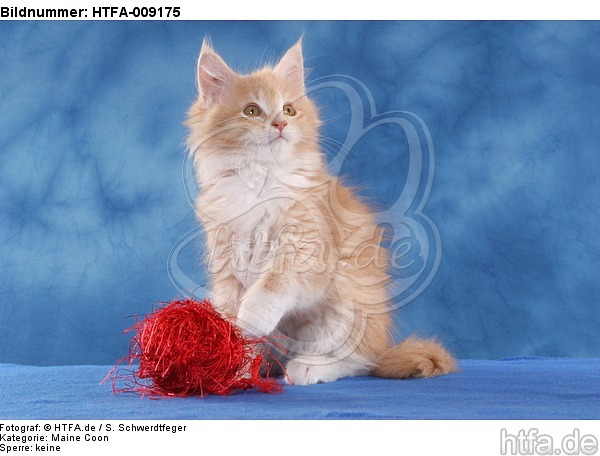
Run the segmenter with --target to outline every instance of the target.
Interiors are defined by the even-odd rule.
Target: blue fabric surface
[[[286,387],[281,394],[275,395],[246,391],[229,397],[184,398],[153,400],[129,394],[114,395],[109,384],[98,385],[110,368],[106,366],[37,367],[0,364],[0,418],[7,419],[336,419],[600,419],[600,359],[586,359],[518,358],[498,361],[466,360],[460,361],[461,373],[429,379],[391,380],[368,377],[349,378],[333,383],[308,386]]]
[[[597,277],[600,255],[600,22],[143,22],[2,22],[0,29],[0,300],[0,362],[33,365],[112,364],[126,353],[129,338],[121,332],[134,322],[126,316],[147,313],[156,301],[170,301],[182,288],[199,289],[206,283],[189,198],[195,190],[183,176],[190,176],[184,157],[185,113],[194,98],[196,61],[203,37],[208,34],[217,49],[234,68],[244,72],[277,58],[304,33],[304,48],[310,83],[338,74],[364,84],[359,99],[365,109],[365,123],[375,114],[408,111],[423,120],[418,137],[425,145],[424,132],[429,131],[432,146],[416,186],[427,180],[429,194],[421,193],[424,214],[431,223],[429,232],[410,232],[410,266],[401,268],[395,279],[421,280],[424,287],[410,299],[398,300],[396,316],[401,334],[437,335],[459,358],[497,358],[516,356],[600,357],[600,282]],[[333,160],[356,114],[343,91],[330,89],[314,92],[324,120],[324,145],[333,165],[379,207],[388,208],[410,189],[407,139],[400,128],[387,124],[362,136],[342,162]],[[396,213],[383,220],[398,226],[406,213]],[[419,276],[427,265],[429,275]]]

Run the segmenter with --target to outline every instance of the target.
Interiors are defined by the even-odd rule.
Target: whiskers
[[[239,120],[243,120],[243,116],[235,116],[223,120],[205,129],[194,131],[190,137],[189,146],[191,151],[196,152],[201,149],[208,149],[216,147],[226,149],[234,149],[239,145],[240,141],[244,140],[248,133],[253,134],[252,130],[242,122],[236,122]],[[234,134],[240,138],[231,139]]]

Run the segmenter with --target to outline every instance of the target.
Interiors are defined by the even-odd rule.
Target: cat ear
[[[274,73],[287,80],[295,87],[299,90],[304,91],[305,86],[304,83],[304,69],[302,51],[302,38],[288,50],[274,69]]]
[[[212,105],[221,101],[227,88],[233,81],[235,74],[223,60],[210,46],[205,39],[198,61],[197,76],[197,83],[200,97],[202,98],[207,106]]]

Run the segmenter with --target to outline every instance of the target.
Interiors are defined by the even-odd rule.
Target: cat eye
[[[259,116],[262,112],[262,111],[258,105],[254,104],[250,104],[245,107],[243,111],[246,116],[251,117],[255,117]]]
[[[292,104],[288,104],[290,103],[283,105],[283,111],[285,115],[290,116],[294,116],[296,115],[296,111]]]

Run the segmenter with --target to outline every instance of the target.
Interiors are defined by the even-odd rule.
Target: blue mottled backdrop
[[[249,71],[261,63],[277,59],[302,34],[311,81],[337,73],[357,79],[369,89],[378,112],[407,111],[418,115],[428,128],[435,148],[435,175],[424,212],[439,229],[441,261],[424,292],[395,312],[400,332],[439,336],[459,358],[495,358],[519,355],[600,357],[600,282],[600,23],[594,22],[119,22],[0,22],[0,362],[31,364],[111,364],[126,353],[129,337],[121,332],[134,321],[126,316],[148,312],[154,302],[171,300],[178,292],[168,256],[196,226],[186,183],[184,114],[195,95],[195,63],[203,37],[209,34],[216,49],[239,71]],[[396,130],[383,128],[353,148],[340,171],[377,205],[384,207],[399,199],[407,172],[406,158],[396,152],[403,139]],[[314,93],[326,123],[323,131],[329,158],[346,136],[349,106],[339,95]],[[204,284],[203,270],[193,257],[199,248],[190,243],[176,259],[191,283]]]

